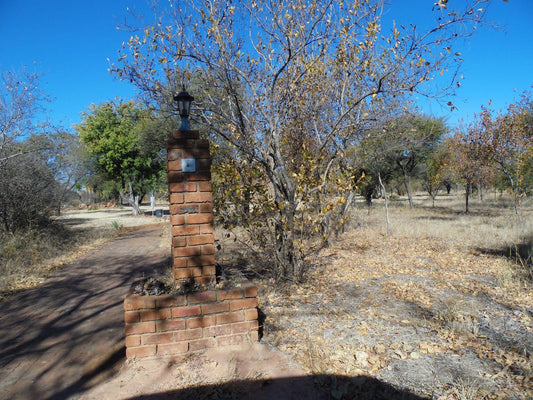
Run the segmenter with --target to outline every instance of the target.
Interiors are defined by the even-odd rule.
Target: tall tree
[[[469,202],[472,191],[475,184],[483,180],[488,170],[488,165],[487,160],[483,153],[481,152],[477,142],[466,132],[457,132],[453,138],[449,138],[446,142],[447,151],[450,156],[448,160],[449,164],[447,167],[443,166],[443,168],[447,168],[453,171],[456,180],[464,185],[465,192],[465,213],[470,213],[470,206]]]
[[[461,9],[447,9],[444,1],[433,5],[434,24],[425,28],[392,24],[391,29],[384,29],[382,17],[385,4],[382,0],[345,1],[289,0],[273,2],[268,0],[192,0],[188,1],[170,1],[170,7],[156,9],[156,22],[144,26],[125,44],[114,72],[135,84],[153,104],[168,101],[185,74],[186,79],[201,82],[194,93],[198,98],[199,117],[209,129],[227,140],[241,153],[251,158],[272,189],[271,203],[274,209],[270,220],[277,276],[297,281],[305,272],[305,240],[299,223],[338,226],[332,219],[346,201],[343,178],[352,179],[352,174],[343,173],[341,163],[346,147],[356,141],[368,120],[375,117],[380,106],[407,94],[427,92],[429,86],[422,85],[435,73],[450,71],[452,85],[461,53],[452,48],[459,38],[470,35],[483,16],[483,0],[461,2]],[[326,241],[328,234],[319,229]]]
[[[447,132],[447,128],[442,118],[434,118],[410,113],[390,121],[383,127],[383,134],[389,136],[388,142],[387,153],[400,170],[408,197],[410,208],[414,208],[411,186],[411,178],[419,172],[423,172],[420,167],[424,167],[427,163],[440,140]]]
[[[141,146],[140,131],[146,131],[146,120],[152,117],[152,112],[141,108],[133,102],[109,102],[104,104],[91,106],[88,112],[84,113],[82,121],[76,128],[81,140],[87,147],[99,172],[107,179],[115,181],[120,184],[121,194],[126,195],[134,214],[140,214],[139,204],[142,198],[150,189],[154,189],[164,170],[164,164],[159,153]]]
[[[16,73],[8,71],[0,71],[0,169],[5,160],[17,157],[29,151],[35,151],[38,149],[32,148],[22,148],[16,143],[34,134],[38,133],[40,127],[35,123],[34,118],[43,108],[44,103],[48,100],[39,87],[39,74],[31,73],[25,70]]]
[[[533,99],[530,92],[525,92],[518,101],[510,105],[506,112],[496,116],[487,108],[482,109],[479,122],[470,128],[469,134],[474,142],[478,145],[480,154],[493,162],[506,177],[512,191],[515,214],[520,217],[520,204],[528,189],[528,175],[533,174]]]

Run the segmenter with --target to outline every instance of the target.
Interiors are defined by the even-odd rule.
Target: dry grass
[[[120,234],[123,230],[121,226],[99,229],[75,230],[69,229],[57,223],[53,223],[38,231],[30,231],[12,234],[0,234],[0,301],[19,291],[39,285],[55,270],[101,244],[109,238]]]
[[[463,198],[450,196],[438,199],[435,209],[421,196],[414,211],[404,206],[404,201],[394,202],[390,210],[392,235],[386,236],[384,209],[379,200],[370,211],[362,205],[354,211],[353,226],[315,260],[308,282],[285,290],[274,290],[266,280],[263,284],[261,307],[266,315],[264,340],[280,348],[313,373],[332,373],[352,376],[369,375],[432,399],[529,399],[533,394],[533,307],[531,251],[533,209],[530,203],[523,206],[522,220],[518,222],[508,201],[498,199],[472,200],[470,214],[463,213]]]

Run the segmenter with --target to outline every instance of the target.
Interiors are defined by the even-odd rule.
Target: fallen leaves
[[[332,247],[324,251],[324,262],[327,267],[318,267],[310,272],[309,283],[291,288],[287,293],[265,293],[267,321],[278,329],[273,334],[267,333],[267,340],[275,339],[274,343],[310,372],[348,375],[352,376],[365,375],[377,376],[390,367],[391,362],[398,363],[429,359],[436,363],[444,357],[462,358],[465,353],[472,353],[481,359],[490,361],[485,370],[468,371],[482,376],[511,393],[531,394],[530,383],[533,369],[530,355],[524,356],[509,349],[498,348],[490,337],[480,332],[480,321],[484,321],[493,332],[505,331],[500,321],[506,320],[497,313],[509,313],[508,309],[480,309],[480,304],[495,302],[503,307],[533,307],[533,294],[511,292],[497,284],[501,271],[509,267],[509,262],[499,257],[465,250],[461,247],[432,238],[384,237],[367,230],[364,234],[346,234]],[[514,320],[531,333],[531,319],[527,313],[515,313]],[[455,399],[457,394],[441,386],[439,397],[445,399]],[[485,399],[498,398],[494,392],[487,392]]]

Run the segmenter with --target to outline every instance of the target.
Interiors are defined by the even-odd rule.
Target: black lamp
[[[174,100],[178,102],[178,108],[181,119],[181,125],[179,129],[181,131],[186,131],[190,130],[189,121],[188,123],[188,118],[190,114],[190,110],[191,104],[194,99],[194,97],[189,94],[185,89],[184,84],[181,92],[174,96]]]

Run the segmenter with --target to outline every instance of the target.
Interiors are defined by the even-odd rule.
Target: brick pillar
[[[214,282],[215,278],[215,256],[211,175],[210,170],[211,162],[208,140],[199,139],[199,131],[176,131],[167,142],[167,169],[170,197],[170,216],[172,240],[172,251],[174,280],[177,287],[193,278],[196,283],[203,284]]]

